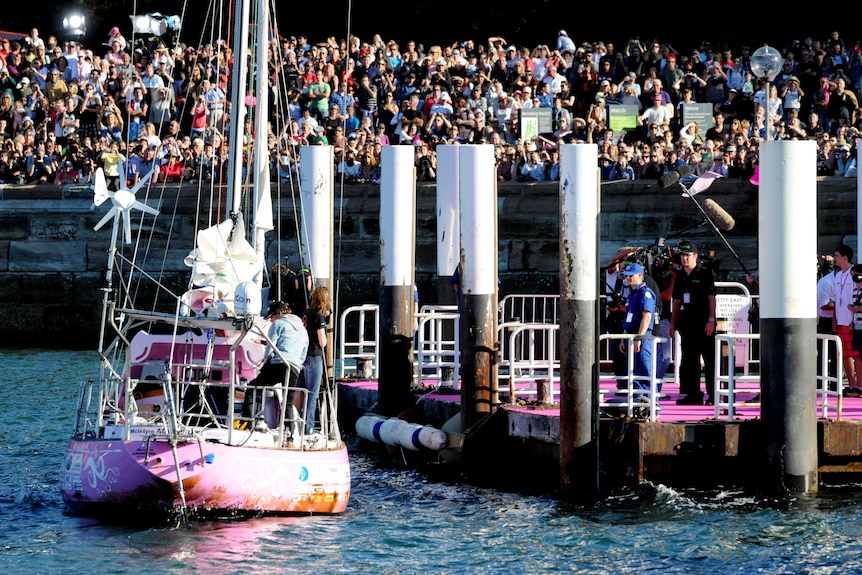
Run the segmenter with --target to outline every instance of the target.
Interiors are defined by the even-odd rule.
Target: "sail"
[[[197,287],[212,286],[225,293],[232,292],[242,282],[251,281],[260,268],[261,263],[251,244],[245,239],[244,222],[240,212],[236,218],[236,223],[230,219],[216,225],[199,231],[197,235],[197,246],[185,259],[185,265],[192,268],[192,284]]]

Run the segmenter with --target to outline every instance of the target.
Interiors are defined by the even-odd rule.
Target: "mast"
[[[229,146],[231,153],[229,160],[227,180],[228,184],[228,205],[232,214],[239,211],[241,199],[242,179],[242,154],[245,120],[247,113],[245,102],[245,96],[247,89],[248,62],[247,55],[249,42],[250,0],[237,0],[235,11],[234,44],[234,64],[231,83],[231,100]]]
[[[256,55],[256,95],[254,141],[254,220],[252,244],[263,272],[265,241],[265,233],[273,229],[271,190],[269,176],[269,149],[268,145],[269,109],[269,75],[267,50],[270,38],[269,21],[269,0],[258,0],[257,46]],[[253,280],[261,286],[263,274],[258,273]]]

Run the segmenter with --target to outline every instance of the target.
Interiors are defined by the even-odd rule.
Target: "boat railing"
[[[514,321],[501,324],[500,329],[507,339],[502,351],[500,363],[507,368],[497,376],[500,381],[508,381],[509,396],[510,402],[514,403],[518,397],[524,397],[543,403],[550,404],[555,403],[559,395],[560,365],[558,354],[558,345],[559,325],[549,323],[524,323]]]
[[[238,432],[274,430],[278,432],[277,445],[293,445],[299,447],[304,445],[307,396],[308,390],[303,387],[267,386],[252,386],[244,379],[234,386],[234,397],[230,397],[231,385],[226,382],[216,382],[178,379],[170,381],[172,396],[177,398],[177,417],[182,429],[226,429],[232,437]],[[163,381],[143,380],[131,380],[130,385],[134,392],[130,413],[132,417],[130,423],[161,424],[166,422],[169,413]],[[198,373],[193,365],[178,365],[179,373]],[[243,415],[244,402],[248,394],[250,415]]]
[[[600,383],[599,390],[599,409],[613,415],[623,415],[630,418],[637,416],[648,421],[656,421],[659,416],[658,401],[661,395],[662,380],[654,376],[635,374],[635,354],[631,352],[634,341],[639,338],[642,345],[651,347],[651,373],[655,375],[658,357],[657,346],[667,341],[665,338],[650,335],[640,336],[633,334],[602,334],[599,339],[609,345],[620,346],[623,341],[626,349],[626,371],[624,375],[614,375],[612,388]]]
[[[457,388],[460,377],[460,346],[459,331],[460,317],[457,306],[449,305],[432,306],[426,304],[417,315],[418,324],[417,337],[417,369],[421,382]]]
[[[350,377],[367,376],[377,378],[379,374],[379,304],[363,304],[345,309],[339,318],[338,335],[338,359],[339,373],[341,377]]]

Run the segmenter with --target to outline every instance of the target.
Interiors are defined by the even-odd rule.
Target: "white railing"
[[[459,323],[460,317],[457,306],[434,306],[427,305],[422,307],[418,317],[417,367],[420,380],[424,382],[429,381],[438,385],[458,388],[460,377],[460,354]]]
[[[523,323],[559,324],[559,295],[510,294],[499,303],[500,323],[516,321]]]
[[[750,343],[759,341],[759,334],[718,334],[716,338],[715,352],[716,372],[714,399],[715,399],[715,419],[725,415],[728,421],[733,421],[738,406],[760,406],[760,400],[755,401],[747,400],[739,401],[736,396],[738,393],[755,394],[759,399],[761,390],[761,376],[744,373],[738,376],[733,368],[739,364],[735,361],[742,350],[747,354],[751,346],[739,346],[740,339]],[[816,405],[820,412],[820,417],[827,420],[832,412],[840,422],[842,415],[843,354],[840,339],[837,335],[817,334],[817,344],[820,349],[820,363],[816,380]],[[829,375],[829,361],[835,361],[835,375]]]
[[[746,405],[760,406],[760,375],[743,374],[736,375],[737,355],[744,350],[746,354],[750,346],[740,346],[738,342],[743,341],[748,343],[759,340],[759,334],[718,334],[715,338],[714,356],[715,360],[715,388],[713,394],[715,413],[715,419],[720,419],[722,415],[726,415],[728,421],[733,421],[736,413],[736,408]],[[735,397],[739,393],[756,394],[757,401],[752,401],[753,396],[742,402]],[[722,361],[726,356],[726,362]],[[727,350],[725,355],[725,346]]]
[[[657,404],[660,392],[659,386],[660,380],[655,377],[634,375],[634,353],[631,353],[633,342],[637,336],[633,334],[601,334],[600,341],[607,341],[609,345],[618,345],[624,341],[628,351],[627,358],[626,376],[614,377],[615,384],[613,388],[599,388],[599,408],[607,410],[624,410],[623,414],[629,417],[634,417],[636,409],[647,407],[648,411],[647,421],[654,421],[658,420],[659,412]],[[652,336],[641,337],[642,345],[652,345],[651,366],[651,373],[655,375],[657,362],[657,345],[666,341],[664,338]],[[623,379],[626,383],[625,388],[618,388],[615,383]],[[648,389],[635,385],[636,382],[647,383]]]
[[[498,376],[501,389],[506,387],[506,381],[510,389],[513,385],[511,363],[515,357],[517,362],[529,362],[528,358],[546,365],[550,356],[556,357],[556,337],[546,341],[548,338],[523,337],[511,338],[512,330],[522,332],[521,325],[546,325],[559,326],[559,295],[512,294],[505,297],[498,306],[499,314],[498,337],[499,346],[498,361]],[[520,374],[514,374],[517,382]],[[518,346],[514,350],[511,345]]]
[[[819,356],[820,364],[818,368],[817,385],[817,406],[821,412],[820,418],[828,419],[830,415],[830,410],[834,410],[836,418],[839,422],[842,418],[842,387],[844,374],[843,363],[843,353],[841,341],[839,335],[823,334],[817,334],[817,342],[820,352]],[[830,375],[829,361],[835,362],[835,375]]]
[[[508,379],[510,401],[514,403],[517,396],[527,396],[539,399],[539,381],[546,380],[550,383],[549,396],[540,398],[547,403],[555,403],[559,394],[560,364],[558,357],[558,340],[559,328],[558,324],[509,322],[501,325],[501,331],[505,330],[508,338],[504,360],[508,373],[504,376],[499,374],[498,379]]]
[[[339,372],[342,377],[359,375],[358,370],[358,364],[364,362],[371,362],[371,372],[373,377],[377,378],[379,374],[379,335],[380,329],[379,306],[373,303],[350,307],[343,311],[339,321],[338,344],[338,358]]]

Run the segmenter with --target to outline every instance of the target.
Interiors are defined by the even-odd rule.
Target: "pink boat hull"
[[[62,493],[70,514],[82,516],[108,516],[129,511],[164,512],[181,511],[183,494],[190,513],[239,515],[341,513],[346,509],[350,492],[350,472],[346,447],[328,450],[306,450],[234,446],[219,443],[190,441],[179,444],[176,451],[184,494],[180,490],[174,457],[169,443],[162,441],[130,440],[72,440],[68,443],[62,474]]]

